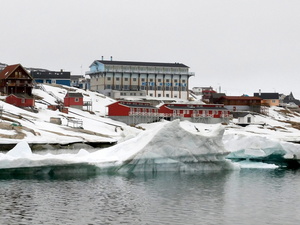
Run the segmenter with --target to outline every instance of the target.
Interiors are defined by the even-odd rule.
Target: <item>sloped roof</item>
[[[83,94],[78,92],[68,92],[66,95],[66,96],[71,97],[79,97],[79,98],[83,97]]]
[[[27,73],[29,77],[33,78],[32,77],[27,71],[27,70],[24,69],[21,64],[13,64],[15,65],[10,65],[5,68],[5,69],[0,72],[0,79],[6,79],[19,67],[21,67],[23,71]]]
[[[121,105],[122,105],[126,106],[130,108],[146,108],[155,109],[157,108],[153,106],[148,103],[143,104],[145,103],[140,104],[139,102],[124,102],[122,101],[118,103]]]
[[[105,65],[119,65],[136,66],[148,66],[165,67],[178,67],[189,68],[189,67],[181,63],[167,63],[149,62],[144,62],[126,61],[122,61],[104,60],[95,60]]]
[[[62,71],[32,71],[31,74],[35,79],[39,79],[37,78],[44,79],[70,79],[71,77],[70,72]]]
[[[247,96],[221,96],[220,99],[225,98],[223,99],[234,100],[261,100],[261,98],[259,97],[253,96],[255,97]]]
[[[224,107],[215,107],[211,106],[209,107],[205,107],[205,105],[197,105],[192,108],[188,105],[170,105],[166,104],[165,107],[172,109],[183,110],[214,110],[223,111],[227,111],[228,109]]]
[[[295,99],[292,93],[292,91],[290,94],[283,99],[283,103],[291,103],[292,102],[299,106],[300,105],[300,101],[297,99]]]
[[[255,98],[256,97],[259,97],[263,99],[279,99],[279,93],[275,93],[275,92],[273,93],[254,93]]]
[[[24,98],[25,99],[34,99],[34,96],[31,96],[27,94],[21,93],[15,93],[8,95],[10,96],[14,96],[20,99]]]

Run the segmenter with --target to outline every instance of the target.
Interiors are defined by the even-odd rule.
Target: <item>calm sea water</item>
[[[196,174],[176,173],[170,173],[144,174],[136,176],[102,175],[82,175],[78,174],[68,175],[62,175],[58,177],[26,177],[18,176],[13,178],[4,176],[0,177],[0,224],[18,225],[37,224],[63,224],[67,225],[82,224],[171,224],[237,224],[241,225],[264,224],[292,225],[300,224],[300,171],[279,169],[243,169],[239,171],[221,172],[209,172]]]

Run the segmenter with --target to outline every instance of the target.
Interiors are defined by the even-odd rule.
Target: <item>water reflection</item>
[[[104,174],[100,175],[88,175],[80,177],[67,177],[63,180],[63,175],[50,178],[33,177],[26,179],[0,179],[0,209],[1,213],[0,224],[133,224],[252,224],[256,223],[267,224],[272,220],[272,224],[295,224],[300,218],[300,210],[298,204],[300,197],[298,190],[300,184],[299,171],[281,170],[244,169],[239,171],[190,173],[177,173],[165,172],[157,173],[129,174],[125,176]]]

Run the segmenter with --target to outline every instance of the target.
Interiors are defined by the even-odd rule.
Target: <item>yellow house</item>
[[[262,99],[261,102],[262,105],[273,106],[279,106],[280,102],[279,97],[279,93],[264,93],[258,92],[260,93],[254,93],[255,98],[256,97],[260,97]]]

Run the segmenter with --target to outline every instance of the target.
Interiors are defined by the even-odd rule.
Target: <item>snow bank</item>
[[[172,122],[157,123],[155,127],[146,131],[142,132],[136,137],[109,148],[90,153],[82,149],[78,154],[66,154],[54,155],[50,154],[44,155],[33,154],[25,143],[21,142],[12,150],[6,154],[0,154],[0,162],[1,168],[32,167],[58,165],[80,163],[87,163],[98,167],[100,171],[124,173],[149,171],[153,172],[162,171],[192,171],[213,170],[234,169],[233,164],[224,158],[228,153],[225,149],[222,142],[222,138],[224,131],[223,126],[217,126],[212,130],[206,131],[206,133],[196,131],[192,124],[187,122],[180,122],[177,120]]]

